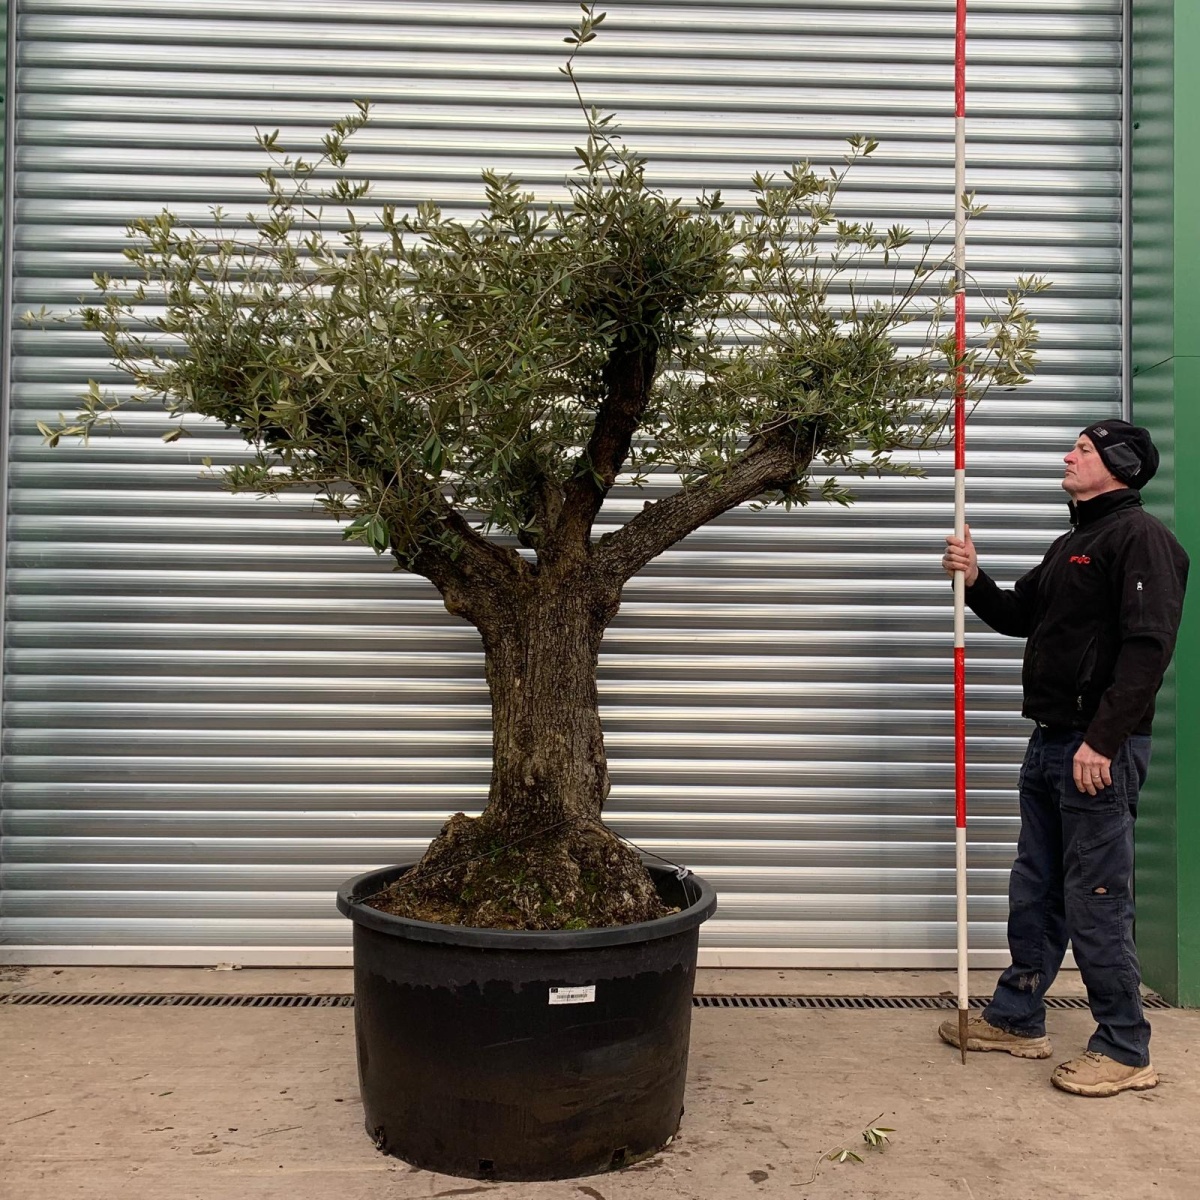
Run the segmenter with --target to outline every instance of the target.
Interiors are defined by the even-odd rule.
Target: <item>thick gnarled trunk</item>
[[[598,702],[596,668],[603,629],[617,608],[617,593],[602,597],[593,581],[543,576],[531,581],[481,622],[493,716],[493,772],[487,807],[479,818],[452,816],[417,868],[376,901],[378,906],[400,915],[495,928],[579,928],[630,923],[663,915],[666,911],[636,851],[605,828],[600,817],[610,787]]]
[[[538,590],[522,604],[514,605],[510,618],[484,633],[487,674],[492,703],[493,739],[493,771],[486,817],[516,836],[525,836],[566,823],[597,822],[608,794],[609,780],[598,706],[596,671],[604,618],[584,590],[572,588],[541,596]]]

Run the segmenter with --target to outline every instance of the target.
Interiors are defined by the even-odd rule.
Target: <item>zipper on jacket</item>
[[[1079,688],[1076,704],[1077,712],[1083,712],[1084,693],[1090,688],[1095,670],[1098,638],[1093,636],[1086,645],[1077,668],[1077,683]]]

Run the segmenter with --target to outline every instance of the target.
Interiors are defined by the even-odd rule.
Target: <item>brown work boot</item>
[[[1022,1036],[1010,1033],[994,1026],[981,1017],[969,1017],[967,1028],[967,1051],[1003,1051],[1020,1058],[1045,1059],[1053,1053],[1048,1036]],[[942,1040],[955,1047],[959,1047],[958,1018],[942,1022],[938,1031]]]
[[[1128,1066],[1098,1052],[1086,1051],[1083,1056],[1061,1064],[1051,1073],[1051,1082],[1060,1089],[1076,1095],[1101,1097],[1115,1095],[1126,1090],[1147,1090],[1158,1085],[1158,1076],[1152,1065],[1142,1067]]]

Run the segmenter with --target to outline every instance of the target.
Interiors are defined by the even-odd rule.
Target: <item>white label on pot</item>
[[[554,1005],[591,1003],[595,1001],[595,985],[585,985],[587,986],[564,987],[549,987],[549,1004]]]

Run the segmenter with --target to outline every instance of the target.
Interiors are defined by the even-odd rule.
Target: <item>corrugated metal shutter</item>
[[[93,337],[57,327],[16,333],[6,639],[3,930],[9,956],[42,961],[344,961],[349,932],[331,905],[333,887],[351,872],[416,856],[448,811],[478,805],[488,773],[488,715],[476,635],[447,616],[430,586],[351,546],[301,498],[275,503],[225,496],[197,476],[202,456],[229,459],[239,444],[216,431],[167,447],[149,413],[87,447],[42,448],[34,422],[71,407],[88,375],[113,380]],[[603,692],[615,783],[611,822],[641,845],[699,868],[721,891],[721,913],[703,931],[708,963],[949,964],[954,941],[949,592],[936,561],[952,508],[947,459],[927,454],[928,479],[867,481],[854,509],[734,514],[658,560],[634,583],[604,646]],[[581,123],[557,70],[573,3],[352,0],[19,0],[16,308],[72,305],[98,270],[120,271],[123,223],[165,205],[197,220],[214,201],[236,212],[259,195],[252,124],[308,145],[358,95],[377,101],[378,119],[358,142],[381,201],[433,198],[464,212],[477,205],[484,163],[554,188],[568,166]],[[990,398],[971,433],[970,520],[990,566],[1005,579],[1032,565],[1063,522],[1058,457],[1083,424],[1119,409],[1120,0],[972,0],[969,182],[992,207],[972,229],[972,268],[986,285],[1032,270],[1049,271],[1039,379],[1018,395]],[[614,2],[603,38],[582,63],[590,101],[617,108],[628,139],[651,155],[657,182],[690,195],[718,185],[734,199],[753,170],[839,155],[843,136],[869,131],[884,145],[847,198],[854,213],[923,225],[949,216],[952,173],[952,0]],[[1004,891],[1016,833],[1014,785],[1026,728],[1018,716],[1020,645],[974,627],[970,634],[972,938],[980,964],[1003,947]]]

